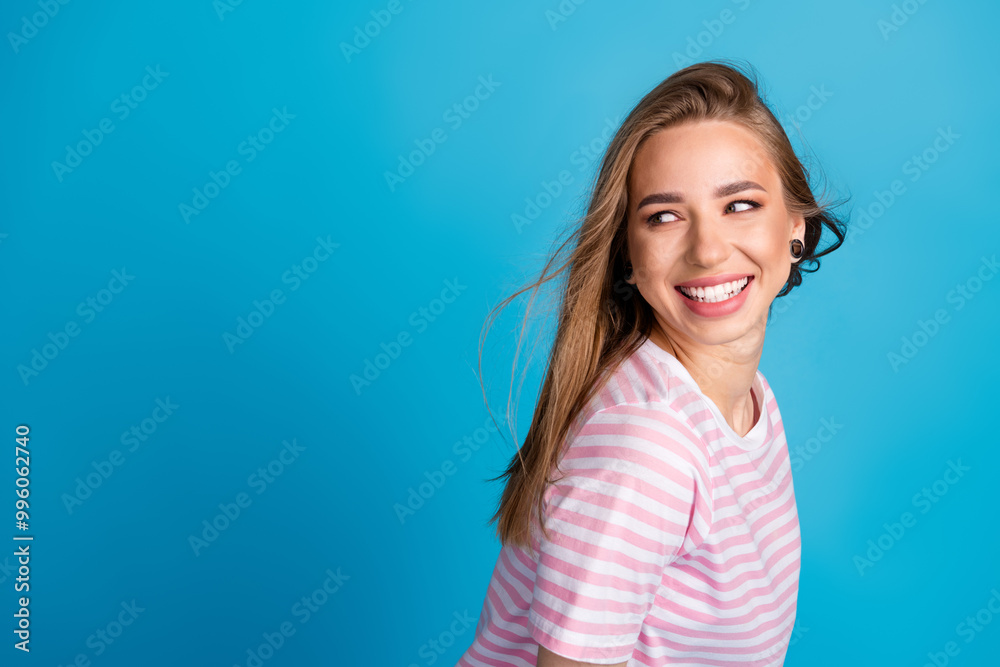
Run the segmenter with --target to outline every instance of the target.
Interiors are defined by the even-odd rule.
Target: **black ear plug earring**
[[[803,255],[804,248],[801,240],[797,239],[793,239],[790,243],[790,250],[793,258],[798,259],[802,257]]]

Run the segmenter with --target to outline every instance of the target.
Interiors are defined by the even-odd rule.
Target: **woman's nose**
[[[688,236],[687,261],[694,265],[710,268],[720,265],[731,254],[731,245],[722,228],[723,221],[700,215],[693,218]]]

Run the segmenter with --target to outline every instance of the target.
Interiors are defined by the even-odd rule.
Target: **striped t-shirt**
[[[562,478],[547,487],[543,497],[548,539],[544,539],[535,523],[531,536],[536,555],[509,544],[500,549],[473,640],[457,667],[534,666],[538,643],[559,655],[588,663],[609,664],[627,662],[628,666],[768,667],[782,665],[795,619],[800,563],[800,533],[786,441],[776,399],[759,369],[751,388],[762,413],[753,428],[742,438],[730,427],[715,404],[703,394],[685,366],[649,338],[613,374],[572,425],[556,476]]]

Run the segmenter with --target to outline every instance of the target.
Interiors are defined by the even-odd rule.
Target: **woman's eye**
[[[654,214],[647,219],[650,224],[660,224],[665,222],[669,222],[674,221],[668,218],[666,219],[660,216],[674,216],[676,219],[676,215],[670,211],[662,211]]]
[[[727,207],[727,212],[733,207],[741,206],[745,208],[733,209],[732,212],[743,212],[757,208],[761,205],[753,200],[739,200],[730,203]]]
[[[740,213],[756,209],[761,207],[761,203],[747,199],[734,201],[728,204],[725,209],[725,213]],[[660,211],[650,216],[647,220],[648,224],[655,225],[676,221],[680,218],[672,211]],[[674,216],[672,217],[664,217],[666,216]]]

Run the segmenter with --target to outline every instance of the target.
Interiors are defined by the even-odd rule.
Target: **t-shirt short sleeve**
[[[616,405],[593,413],[575,432],[565,448],[553,483],[545,490],[543,509],[548,537],[537,531],[537,570],[528,618],[530,635],[543,647],[566,658],[600,664],[614,664],[629,660],[644,621],[652,607],[665,570],[681,550],[699,500],[700,489],[690,443],[670,418],[667,406],[661,404]]]

